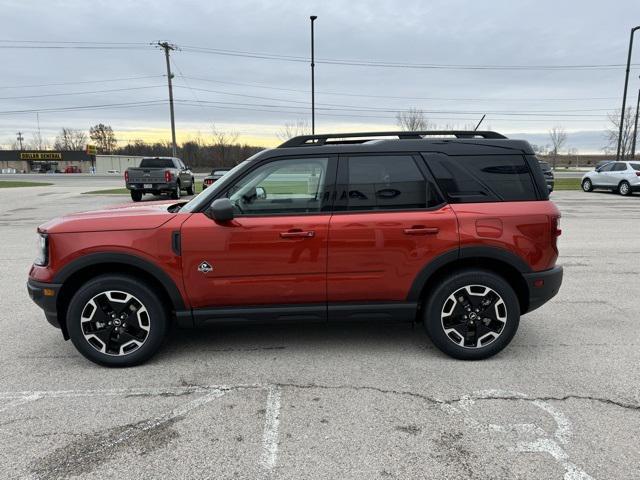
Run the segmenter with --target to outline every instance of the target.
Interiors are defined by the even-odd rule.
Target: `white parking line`
[[[281,391],[278,386],[270,386],[268,392],[264,428],[262,442],[263,449],[261,459],[262,464],[269,472],[273,469],[277,463],[278,447],[278,434],[280,410],[280,403]]]

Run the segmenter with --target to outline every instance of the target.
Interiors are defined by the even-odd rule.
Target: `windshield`
[[[139,168],[174,168],[173,160],[169,158],[142,158]]]
[[[213,184],[195,197],[180,209],[181,212],[191,212],[196,210],[209,201],[209,199],[217,194],[218,190],[223,187],[225,183],[221,180]],[[240,163],[225,173],[225,176],[232,174],[241,169],[247,164],[248,164],[252,157]]]

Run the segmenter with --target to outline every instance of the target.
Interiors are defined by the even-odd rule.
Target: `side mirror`
[[[221,198],[214,201],[209,208],[209,216],[215,220],[219,222],[226,222],[231,221],[234,217],[234,208],[232,203],[229,199],[225,198]]]
[[[256,198],[259,199],[263,200],[267,198],[267,194],[266,190],[262,187],[256,187]]]

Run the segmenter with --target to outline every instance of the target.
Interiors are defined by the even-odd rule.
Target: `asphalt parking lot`
[[[35,252],[35,226],[57,215],[129,201],[127,197],[81,195],[83,191],[120,186],[121,179],[84,179],[81,185],[57,182],[52,186],[0,190],[2,246],[0,268],[2,308],[0,312],[0,478],[54,479],[59,478],[107,479],[111,478],[370,479],[447,478],[630,479],[640,477],[640,330],[637,325],[640,278],[640,194],[627,199],[611,193],[555,192],[552,196],[562,212],[560,247],[566,277],[559,296],[522,319],[518,333],[508,349],[488,360],[470,363],[449,359],[433,347],[420,326],[375,325],[218,327],[210,330],[176,331],[159,354],[144,366],[123,370],[104,369],[87,361],[46,322],[39,308],[29,300],[24,283]]]

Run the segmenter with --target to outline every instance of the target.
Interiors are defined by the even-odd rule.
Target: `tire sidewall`
[[[583,191],[588,192],[592,191],[593,187],[593,184],[591,180],[589,179],[585,179],[582,183],[582,187]],[[587,186],[588,184],[588,188]]]
[[[125,275],[104,275],[91,280],[81,287],[72,298],[67,311],[66,320],[69,335],[75,347],[83,356],[97,364],[112,367],[124,367],[133,366],[145,362],[159,349],[165,337],[168,326],[167,314],[163,305],[158,296],[139,280]],[[87,342],[83,335],[80,319],[83,310],[87,302],[96,295],[107,290],[117,290],[132,294],[140,300],[146,308],[149,315],[151,329],[144,344],[132,353],[122,356],[107,355],[98,351]]]
[[[630,185],[628,182],[624,181],[622,181],[619,186],[618,189],[619,193],[624,196],[628,196],[631,192]],[[625,184],[627,189],[626,193],[623,193],[623,187]]]
[[[424,324],[428,335],[436,346],[445,353],[455,358],[466,360],[477,360],[487,358],[496,354],[506,347],[510,342],[518,329],[520,317],[520,307],[518,299],[514,291],[503,278],[491,272],[480,270],[473,271],[469,270],[464,270],[453,274],[443,280],[432,292],[425,305],[424,316]],[[507,321],[502,332],[498,338],[485,347],[473,348],[460,347],[447,337],[441,323],[441,313],[445,302],[453,292],[465,286],[475,284],[489,287],[498,293],[505,303],[507,310]]]

